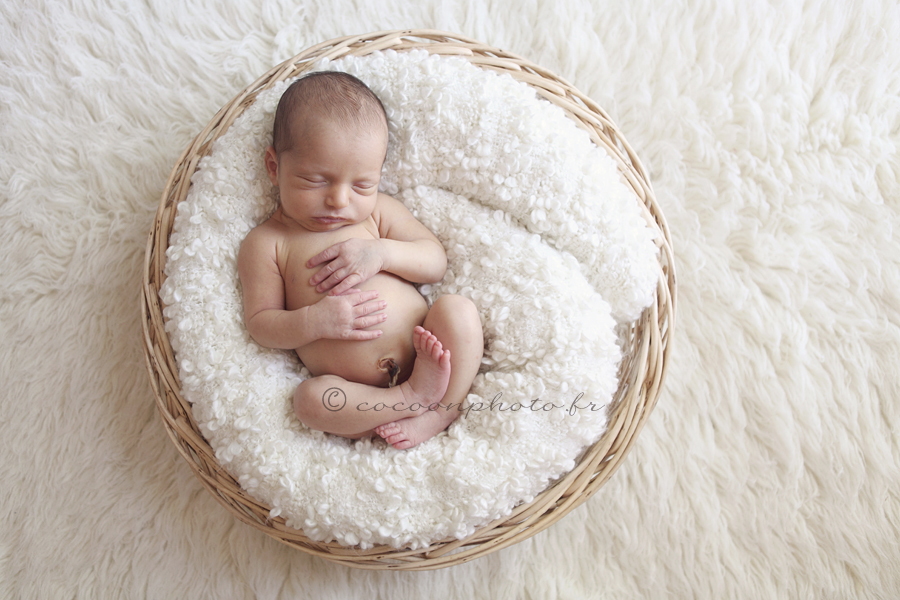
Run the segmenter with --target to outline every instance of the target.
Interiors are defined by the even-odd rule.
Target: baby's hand
[[[382,335],[382,330],[364,330],[366,328],[385,321],[387,317],[385,312],[375,313],[386,308],[386,302],[377,300],[378,292],[374,290],[364,291],[357,289],[350,289],[342,295],[328,295],[309,307],[309,319],[317,326],[318,338],[361,341],[374,339]]]
[[[316,291],[321,293],[330,290],[332,296],[340,296],[352,288],[366,281],[382,270],[385,263],[378,240],[365,240],[353,238],[331,246],[308,260],[307,267],[311,268],[326,262],[310,279],[310,285],[315,286]]]

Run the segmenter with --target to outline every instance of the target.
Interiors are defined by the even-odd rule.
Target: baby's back
[[[355,287],[361,290],[378,290],[380,299],[386,303],[387,320],[368,329],[381,329],[384,333],[376,339],[364,341],[321,339],[296,349],[297,355],[313,376],[328,374],[337,375],[351,381],[370,385],[387,386],[391,378],[385,367],[387,358],[400,368],[398,382],[405,380],[411,372],[415,357],[412,340],[413,328],[423,322],[428,310],[426,301],[411,283],[390,273],[381,272]],[[351,238],[378,239],[377,228],[370,219],[361,223],[346,226],[333,231],[313,233],[289,233],[285,235],[283,250],[278,257],[278,265],[285,283],[285,309],[294,310],[314,304],[330,292],[319,293],[308,281],[322,266],[308,268],[305,263],[312,257],[331,246]]]

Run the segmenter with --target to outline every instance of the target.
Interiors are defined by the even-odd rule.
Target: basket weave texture
[[[564,80],[520,57],[454,34],[428,30],[400,30],[345,37],[321,43],[270,70],[224,106],[179,158],[166,184],[147,245],[143,275],[141,301],[144,351],[152,387],[166,432],[202,484],[216,499],[239,519],[290,546],[348,566],[371,569],[427,570],[460,564],[518,542],[544,530],[594,494],[618,468],[655,405],[665,374],[675,316],[676,287],[674,257],[669,232],[641,162],[605,112]],[[286,527],[283,517],[269,518],[269,507],[249,496],[220,464],[194,421],[189,403],[183,398],[175,358],[165,330],[159,291],[165,279],[165,255],[178,204],[187,196],[190,180],[201,159],[210,152],[213,143],[255,99],[260,92],[310,69],[317,60],[362,55],[385,49],[401,51],[420,48],[436,54],[462,56],[479,67],[505,73],[533,87],[540,96],[558,106],[615,159],[626,182],[635,190],[648,223],[659,231],[659,278],[655,300],[626,331],[624,357],[619,370],[619,387],[613,399],[608,431],[586,452],[574,469],[530,502],[517,506],[509,516],[485,525],[465,540],[446,539],[414,551],[381,546],[366,550],[310,540],[299,531]]]

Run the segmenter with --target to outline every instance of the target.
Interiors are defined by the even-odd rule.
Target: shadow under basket
[[[665,374],[675,317],[676,287],[674,258],[669,232],[642,164],[606,113],[597,105],[565,81],[525,59],[457,35],[428,30],[400,30],[345,37],[321,43],[282,63],[255,81],[221,109],[179,158],[165,187],[147,245],[142,282],[141,308],[144,352],[153,390],[166,432],[202,484],[224,506],[239,519],[294,548],[349,566],[368,569],[426,570],[458,565],[521,541],[545,529],[592,496],[610,478],[625,457],[657,401]],[[164,328],[163,307],[158,293],[165,279],[166,251],[178,204],[187,197],[191,177],[214,143],[262,91],[311,69],[317,60],[362,55],[385,49],[400,51],[423,49],[433,54],[461,56],[480,68],[506,73],[534,88],[539,96],[558,106],[616,161],[625,181],[635,192],[649,225],[658,231],[659,275],[655,300],[624,332],[624,356],[618,372],[619,385],[611,404],[609,427],[605,434],[586,451],[575,468],[529,502],[517,506],[509,516],[484,525],[464,540],[446,539],[417,550],[399,550],[383,545],[366,550],[310,540],[300,531],[286,527],[283,517],[269,518],[270,508],[250,496],[219,463],[193,417],[190,404],[183,397],[174,354]]]

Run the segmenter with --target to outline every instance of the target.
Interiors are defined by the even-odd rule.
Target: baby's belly
[[[398,383],[409,377],[415,358],[415,352],[412,339],[414,327],[423,323],[428,307],[424,299],[412,284],[392,275],[380,273],[357,288],[364,290],[376,289],[379,293],[379,299],[388,303],[383,312],[387,313],[387,320],[367,329],[382,330],[383,334],[379,338],[362,341],[351,341],[324,339],[313,342],[295,350],[300,359],[313,376],[332,374],[357,383],[386,387],[392,378],[385,368],[385,359],[391,359],[400,369]]]

